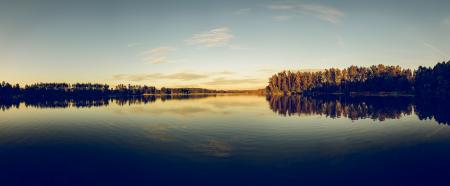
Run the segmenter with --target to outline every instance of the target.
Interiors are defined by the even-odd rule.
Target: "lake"
[[[224,96],[201,96],[143,97],[122,99],[62,100],[28,100],[22,101],[10,100],[0,102],[0,185],[156,185],[179,184],[214,185],[326,185],[335,184],[358,185],[430,185],[447,182],[450,175],[450,124],[448,105],[438,102],[419,100],[412,97],[310,97],[292,96],[288,97],[241,95]]]

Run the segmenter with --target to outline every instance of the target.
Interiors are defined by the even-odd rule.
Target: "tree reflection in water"
[[[419,99],[415,100],[415,113],[417,114],[418,118],[422,120],[425,119],[434,119],[440,124],[445,124],[449,125],[450,123],[450,101],[444,100],[438,100],[434,99],[426,100],[422,99]]]
[[[335,118],[344,117],[353,120],[368,118],[375,120],[382,121],[389,119],[400,119],[402,116],[416,114],[420,120],[429,119],[433,119],[442,124],[450,124],[450,105],[449,101],[426,99],[422,99],[411,97],[393,97],[371,96],[339,96],[335,95],[321,96],[303,96],[296,95],[292,96],[265,96],[268,102],[271,110],[283,116],[304,115],[324,115],[331,118]],[[4,111],[22,106],[40,108],[68,108],[70,107],[83,108],[107,106],[112,102],[120,106],[138,104],[145,104],[154,102],[158,100],[165,101],[175,100],[200,99],[216,95],[168,95],[166,96],[145,96],[113,97],[115,98],[104,97],[61,99],[47,99],[0,99],[0,110]]]
[[[178,100],[191,99],[197,99],[209,97],[215,95],[166,95],[162,96],[139,96],[111,97],[94,97],[92,98],[82,97],[67,99],[50,98],[16,99],[0,99],[0,110],[4,111],[8,110],[12,108],[19,108],[22,102],[25,107],[46,108],[70,108],[68,107],[84,108],[106,106],[108,106],[111,102],[121,106],[126,105],[141,104],[145,104],[155,102],[158,98],[162,101]]]
[[[369,118],[375,120],[383,121],[387,119],[400,119],[402,116],[407,115],[416,114],[421,120],[434,118],[439,124],[449,124],[450,118],[448,115],[449,105],[446,101],[438,100],[427,100],[410,97],[393,97],[371,96],[340,96],[336,95],[318,96],[301,96],[296,95],[292,96],[267,96],[266,99],[268,102],[271,109],[272,110],[280,115],[286,116],[301,115],[324,115],[331,118],[345,117],[353,120]]]

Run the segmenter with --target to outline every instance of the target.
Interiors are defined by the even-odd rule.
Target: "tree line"
[[[73,84],[63,83],[38,83],[22,87],[18,84],[13,85],[3,81],[0,85],[0,98],[19,98],[23,97],[32,98],[48,98],[57,97],[61,98],[82,97],[115,97],[126,96],[149,95],[180,95],[222,93],[243,93],[247,91],[233,91],[215,90],[200,88],[168,88],[162,87],[160,90],[153,86],[139,85],[128,85],[120,84],[112,88],[106,84],[78,83]]]
[[[432,68],[420,66],[417,70],[413,71],[409,69],[403,69],[399,66],[374,65],[369,67],[363,67],[353,66],[343,69],[332,68],[317,72],[285,71],[278,73],[269,78],[268,85],[265,90],[267,94],[282,94],[286,95],[308,93],[330,93],[369,92],[396,92],[415,93],[419,95],[436,96],[442,97],[450,95],[450,61],[439,63]]]
[[[415,91],[417,95],[424,96],[430,96],[442,98],[450,98],[450,61],[436,64],[433,68],[429,67],[419,67],[415,72]]]

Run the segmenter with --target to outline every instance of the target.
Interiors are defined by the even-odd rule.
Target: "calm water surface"
[[[140,185],[190,183],[209,185],[229,184],[272,185],[309,185],[332,184],[374,185],[430,185],[447,182],[450,177],[450,128],[447,124],[449,111],[427,102],[421,103],[408,98],[362,98],[354,99],[286,97],[238,96],[215,96],[174,99],[147,98],[127,100],[36,101],[4,103],[1,107],[0,116],[0,185]]]

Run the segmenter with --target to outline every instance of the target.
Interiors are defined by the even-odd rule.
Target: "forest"
[[[448,97],[450,94],[450,61],[436,64],[434,67],[426,67],[420,66],[417,70],[413,71],[410,69],[403,69],[399,66],[374,65],[369,67],[363,67],[353,66],[343,69],[332,68],[316,72],[303,72],[299,71],[295,72],[287,71],[280,72],[269,78],[269,83],[265,90],[267,94],[278,95],[304,94],[315,93],[340,93],[363,92],[397,92],[409,94],[415,94],[420,96],[435,97]]]
[[[213,90],[201,88],[168,88],[162,87],[160,90],[153,86],[129,85],[120,84],[112,88],[106,84],[76,83],[75,84],[61,83],[38,83],[22,87],[18,84],[13,85],[9,83],[3,82],[0,85],[0,98],[57,98],[96,97],[117,97],[130,96],[153,95],[180,95],[203,94],[235,93],[249,93],[253,91],[227,90],[229,91],[221,90]]]

